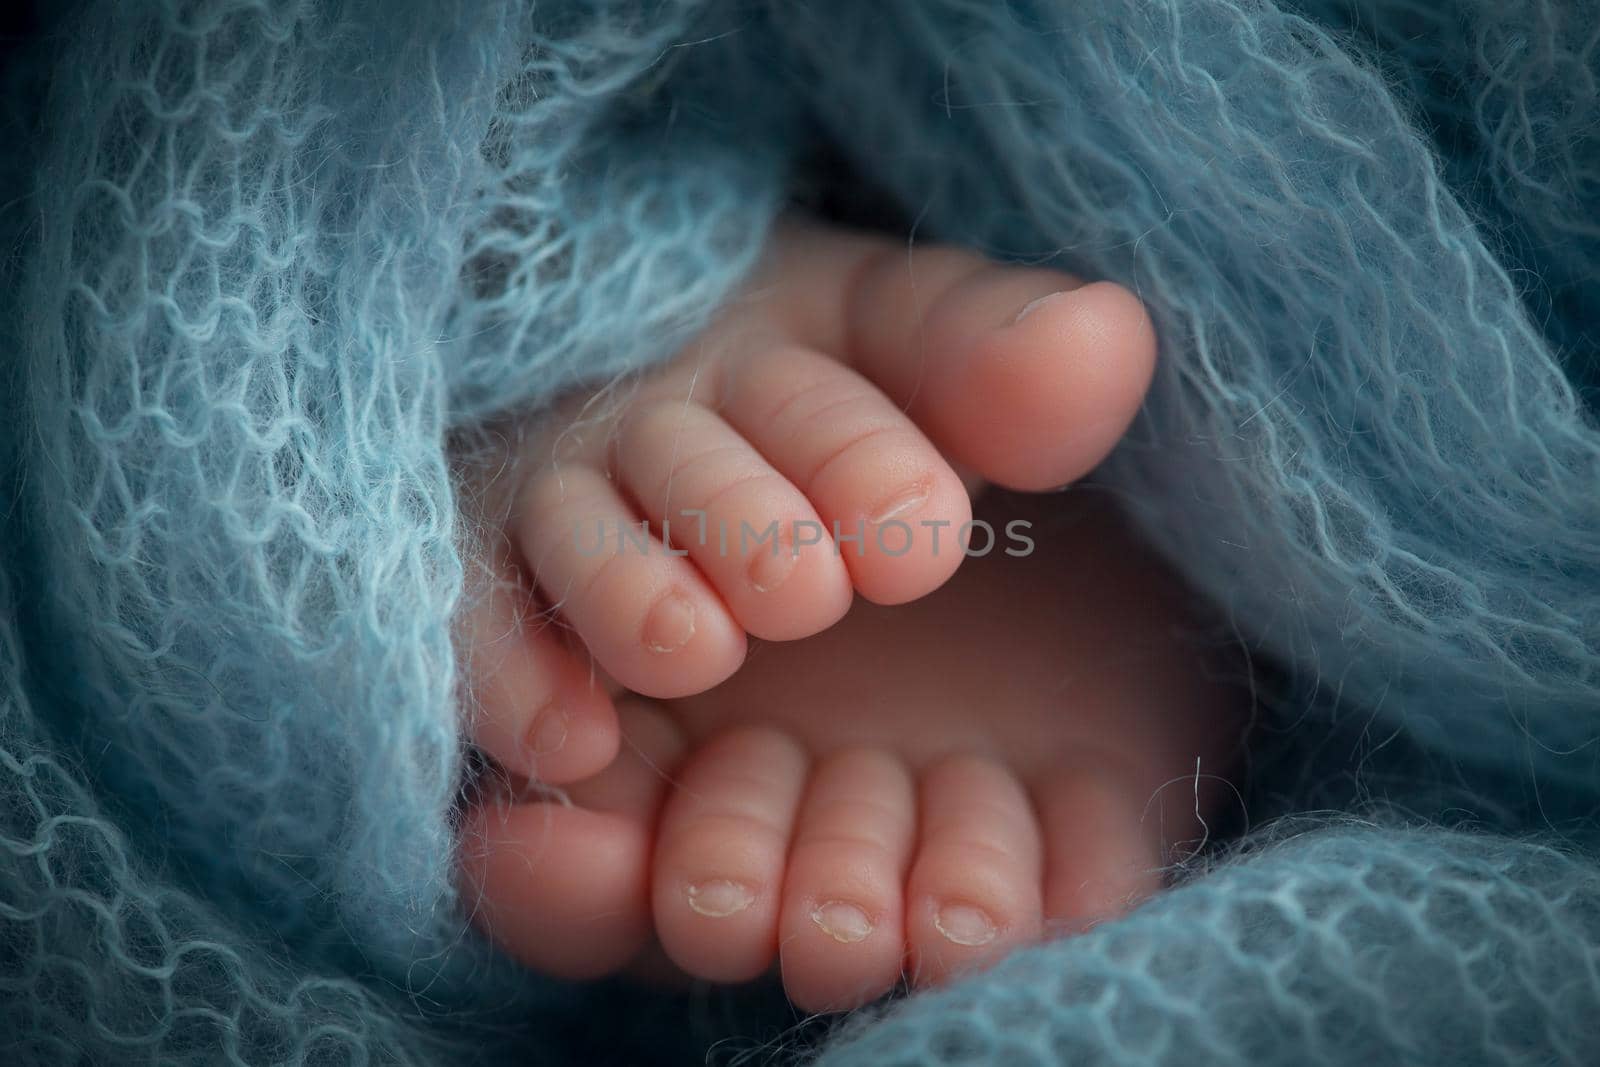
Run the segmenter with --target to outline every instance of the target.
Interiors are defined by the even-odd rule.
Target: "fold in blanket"
[[[575,1021],[600,1002],[520,973],[473,934],[452,885],[452,804],[465,772],[449,634],[473,564],[444,449],[451,431],[670,354],[741,280],[782,202],[809,191],[805,160],[824,145],[891,198],[917,234],[1123,282],[1149,303],[1163,354],[1147,409],[1098,477],[1129,502],[1148,536],[1282,676],[1265,696],[1287,768],[1341,722],[1412,755],[1387,778],[1407,800],[1408,826],[1373,818],[1367,789],[1330,814],[1314,773],[1274,785],[1272,813],[1323,812],[1259,830],[1133,916],[848,1026],[822,1050],[826,1063],[1581,1062],[1600,1049],[1600,878],[1591,813],[1600,787],[1600,372],[1600,6],[1589,0],[1310,0],[1296,7],[1246,0],[423,0],[90,2],[56,13],[18,71],[5,181],[0,464],[7,486],[0,574],[0,1029],[12,1063],[564,1062]],[[1487,814],[1472,831],[1437,826],[1462,808]],[[606,1027],[660,1025],[648,1012]]]

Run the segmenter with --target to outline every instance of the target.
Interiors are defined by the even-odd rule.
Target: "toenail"
[[[867,914],[855,905],[839,901],[830,901],[819,906],[811,912],[811,920],[825,933],[838,942],[849,944],[864,940],[873,930],[873,923]]]
[[[1020,323],[1034,312],[1047,304],[1067,295],[1069,291],[1058,291],[1035,299],[1023,307],[1014,320],[1013,325]]]
[[[681,593],[673,592],[660,600],[651,610],[645,622],[644,631],[644,642],[650,650],[660,653],[672,652],[686,645],[695,634],[695,609],[693,603]]]
[[[703,916],[718,918],[730,916],[746,910],[755,902],[755,894],[748,886],[729,880],[715,879],[706,882],[688,885],[685,894],[690,909]]]
[[[747,567],[747,576],[752,587],[759,592],[770,592],[780,587],[793,571],[798,560],[798,552],[785,537],[775,538],[770,550],[758,546]]]
[[[997,934],[997,927],[987,914],[979,908],[964,904],[948,904],[935,914],[934,924],[941,934],[955,944],[972,947],[981,946],[993,940]]]
[[[932,489],[931,478],[924,477],[882,503],[869,520],[870,524],[877,525],[915,509],[930,497]]]
[[[565,743],[568,733],[567,715],[558,708],[551,708],[539,713],[535,718],[529,737],[532,752],[536,755],[546,755],[558,751]]]

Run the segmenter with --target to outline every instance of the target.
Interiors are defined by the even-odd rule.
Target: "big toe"
[[[964,357],[955,357],[945,394],[934,401],[947,406],[941,417],[947,448],[991,481],[1019,490],[1043,490],[1067,484],[1087,473],[1111,451],[1133,419],[1152,378],[1156,349],[1153,329],[1140,302],[1124,288],[1105,281],[1058,291],[1031,300],[1011,323],[978,335]],[[1018,283],[1025,296],[1029,279]]]
[[[540,798],[529,802],[501,788],[468,811],[461,830],[461,888],[474,922],[501,947],[533,969],[555,977],[573,980],[597,978],[621,970],[647,946],[650,938],[649,871],[654,823],[665,789],[665,774],[671,771],[682,748],[681,736],[665,717],[639,702],[630,701],[618,709],[627,743],[616,760],[601,773],[572,788],[566,801]]]
[[[999,484],[1027,491],[1059,487],[1085,474],[1105,457],[1130,424],[1152,380],[1157,350],[1154,328],[1141,302],[1125,288],[1109,282],[1084,283],[1056,270],[998,265],[964,250],[935,247],[908,258],[903,251],[870,259],[853,296],[846,328],[853,360],[864,373],[897,400],[952,460]]]

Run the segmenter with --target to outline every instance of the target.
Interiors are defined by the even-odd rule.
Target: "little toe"
[[[1053,772],[1034,788],[1043,832],[1045,853],[1044,910],[1047,927],[1052,934],[1078,934],[1097,923],[1120,916],[1157,891],[1161,884],[1161,839],[1154,824],[1159,816],[1146,819],[1146,812],[1158,810],[1150,801],[1149,791],[1135,789],[1132,774],[1120,774],[1113,763],[1090,768],[1078,763]]]
[[[962,559],[956,536],[971,519],[970,499],[960,477],[914,422],[873,383],[837,361],[805,347],[782,345],[727,370],[723,416],[805,495],[816,510],[857,591],[876,604],[904,603],[933,591],[952,575]]]
[[[666,953],[690,975],[716,982],[741,982],[760,976],[774,960],[785,858],[806,772],[806,755],[788,735],[767,729],[743,728],[712,739],[688,758],[668,799],[658,835],[652,897],[657,934]]]
[[[1041,931],[1041,846],[1037,821],[1026,793],[1010,772],[990,761],[974,757],[952,757],[925,770],[917,789],[923,824],[907,888],[907,935],[913,980],[920,985],[937,983],[952,975],[988,966],[1016,946],[1035,940]]]
[[[848,1011],[887,993],[900,978],[905,953],[904,882],[915,834],[915,791],[910,775],[901,760],[881,750],[851,749],[824,757],[812,777],[803,801],[788,862],[780,927],[780,955],[784,987],[789,997],[802,1011]]]
[[[473,742],[517,777],[558,785],[593,775],[612,762],[617,753],[619,732],[610,697],[592,676],[585,658],[569,648],[548,616],[538,611],[532,594],[508,571],[465,613],[460,634],[464,649]]]
[[[806,637],[832,625],[848,610],[852,594],[849,574],[811,503],[721,416],[697,404],[679,401],[644,404],[623,421],[612,451],[619,478],[641,509],[663,528],[663,539],[687,554],[713,584],[740,624],[752,635],[773,641]]]
[[[1059,487],[1087,473],[1109,453],[1133,419],[1152,378],[1157,349],[1154,329],[1141,303],[1126,289],[1106,281],[1087,284],[1054,270],[999,266],[966,251],[934,247],[910,256],[903,247],[877,253],[862,269],[843,321],[845,351],[854,365],[896,399],[952,460],[999,484],[1024,491]]]
[[[548,799],[527,803],[502,791],[469,810],[461,830],[461,891],[474,921],[495,943],[536,971],[560,978],[584,981],[621,970],[650,943],[649,872],[652,832],[664,790],[664,771],[671,773],[683,742],[664,717],[641,708],[624,706],[620,712],[627,741],[617,761],[572,791],[571,804]]]
[[[646,528],[614,484],[598,469],[582,462],[543,471],[531,480],[521,504],[517,540],[540,590],[571,624],[599,664],[624,687],[647,696],[669,698],[700,692],[724,680],[737,669],[745,654],[745,635],[694,563],[672,552]]]

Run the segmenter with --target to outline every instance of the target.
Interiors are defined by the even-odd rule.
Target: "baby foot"
[[[845,1007],[881,993],[898,977],[909,946],[914,977],[931,982],[1038,935],[1045,918],[1086,921],[1143,892],[1160,843],[1136,816],[1175,761],[1159,742],[1117,773],[1052,735],[1083,740],[1054,696],[996,740],[993,686],[975,691],[943,684],[973,651],[953,619],[895,636],[885,647],[794,641],[782,650],[832,650],[797,674],[765,676],[752,665],[721,687],[744,659],[746,633],[781,641],[822,632],[849,609],[852,589],[880,605],[906,603],[943,585],[963,557],[953,538],[972,516],[962,481],[944,456],[986,480],[1031,490],[1064,484],[1092,468],[1126,428],[1150,379],[1155,341],[1141,308],[1124,289],[1081,285],[1051,271],[1001,268],[954,249],[907,250],[872,238],[799,228],[783,234],[768,269],[733,313],[671,365],[648,377],[618,413],[563,413],[560,440],[534,444],[529,467],[511,466],[510,546],[497,559],[507,578],[471,615],[463,638],[478,709],[476,740],[513,778],[570,786],[561,800],[481,805],[470,815],[464,869],[490,933],[538,970],[579,979],[623,967],[655,930],[671,958],[692,975],[727,982],[753,977],[771,964],[782,931],[784,981],[802,1007]],[[906,658],[904,691],[834,690],[779,715],[784,692],[872,677],[885,652]],[[1044,845],[1064,806],[1074,827],[1101,810],[1113,828],[1069,861]],[[641,522],[676,532],[660,539],[585,553],[573,533]],[[1101,702],[1124,723],[1143,722],[1161,704],[1134,679]],[[713,691],[660,709],[630,698],[615,710],[584,655],[626,688],[663,698]],[[724,549],[717,531],[777,526],[781,551]],[[918,722],[928,688],[962,694],[958,712]],[[1015,764],[1036,777],[1075,758],[1083,765],[1036,793]],[[533,623],[536,596],[576,635]],[[683,512],[703,515],[709,538],[676,533]],[[879,628],[895,615],[864,606],[851,613]],[[1138,870],[1107,888],[1080,874]],[[1060,647],[1034,644],[1039,662],[1060,668]],[[1131,743],[1173,731],[1122,729]],[[630,744],[616,759],[618,714]]]
[[[933,595],[894,609],[859,602],[839,625],[809,639],[764,647],[734,677],[709,692],[656,706],[625,697],[620,710],[630,745],[601,776],[576,784],[563,801],[505,796],[472,813],[464,861],[481,923],[501,944],[539,970],[571,977],[597,976],[622,967],[655,934],[669,959],[689,975],[727,983],[756,977],[777,962],[788,994],[805,1011],[844,1009],[871,1001],[904,978],[923,985],[993,962],[1019,945],[1118,915],[1160,887],[1162,868],[1191,849],[1215,827],[1249,700],[1222,675],[1231,664],[1184,635],[1197,627],[1181,584],[1139,544],[1106,496],[1076,493],[1027,498],[984,495],[977,515],[995,527],[1026,520],[1037,549],[1026,556],[973,558]]]
[[[1180,582],[1137,542],[1108,497],[1087,492],[1023,499],[990,492],[978,503],[978,516],[996,527],[1025,520],[1037,546],[1028,556],[973,558],[932,596],[892,610],[861,604],[829,632],[767,649],[716,690],[667,705],[683,752],[657,828],[651,871],[652,924],[668,955],[691,974],[729,982],[753,976],[777,960],[790,998],[809,1011],[849,1008],[879,996],[903,976],[920,985],[991,963],[1023,943],[1075,931],[1123,912],[1160,887],[1162,868],[1194,848],[1216,823],[1249,701],[1220,676],[1238,667],[1185,633],[1200,628]]]
[[[952,461],[972,477],[1030,491],[1070,483],[1103,458],[1134,416],[1153,369],[1154,335],[1143,310],[1129,292],[1108,283],[1082,284],[1055,271],[999,266],[955,248],[908,248],[880,238],[792,225],[780,232],[765,268],[729,314],[679,358],[636,383],[623,404],[601,395],[553,415],[549,435],[522,444],[482,495],[507,516],[507,538],[488,547],[499,580],[465,617],[462,634],[478,743],[513,773],[554,785],[574,782],[608,765],[617,749],[616,715],[589,662],[629,691],[664,699],[705,691],[731,676],[746,656],[746,636],[790,641],[824,630],[844,615],[855,592],[878,604],[900,604],[931,592],[950,577],[963,556],[956,543],[971,516],[969,496]]]

